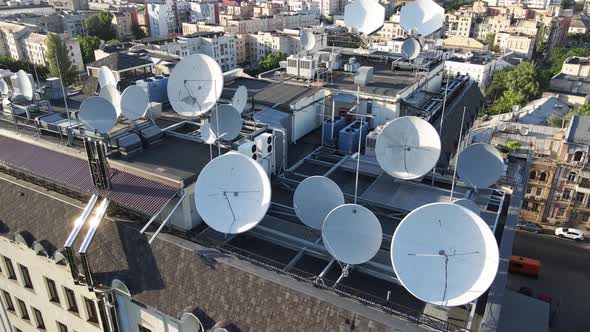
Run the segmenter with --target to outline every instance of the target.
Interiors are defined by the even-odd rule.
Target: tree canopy
[[[276,53],[268,54],[265,58],[259,61],[257,66],[253,70],[247,71],[251,75],[256,75],[279,67],[279,62],[285,60],[287,57],[286,53],[278,52]]]
[[[563,125],[568,123],[573,115],[584,116],[590,116],[590,102],[588,102],[567,113],[564,117],[554,114],[550,116],[547,120],[549,124],[555,127],[563,127]]]
[[[89,16],[84,20],[84,24],[88,31],[88,34],[99,38],[102,40],[110,40],[116,38],[116,31],[114,26],[112,23],[113,14],[107,11],[101,11],[97,13]]]
[[[513,92],[508,90],[503,93],[503,94],[499,99],[495,101],[489,109],[489,113],[494,115],[512,112],[512,106],[515,105],[522,106],[527,102],[523,95],[517,92]]]
[[[132,32],[134,36],[135,39],[142,39],[147,37],[145,33],[141,28],[139,25],[135,24],[133,25],[132,26]]]
[[[51,33],[48,35],[47,46],[47,60],[49,63],[49,68],[50,74],[54,77],[59,77],[61,71],[61,77],[65,86],[70,85],[76,82],[79,78],[77,70],[72,64],[67,55],[67,51],[64,43],[58,35]],[[59,61],[59,64],[55,61]]]
[[[551,67],[550,72],[551,76],[558,74],[562,70],[563,62],[569,57],[574,56],[578,56],[585,57],[590,56],[590,48],[574,48],[568,49],[563,47],[559,47],[553,49],[550,55],[549,60]]]
[[[510,70],[496,72],[493,76],[492,81],[486,90],[486,96],[493,102],[492,106],[488,108],[488,113],[495,114],[499,114],[511,112],[513,105],[517,105],[522,106],[528,102],[541,96],[543,89],[541,82],[542,76],[540,72],[537,68],[534,63],[528,62],[524,62]]]
[[[521,148],[521,143],[517,141],[510,141],[506,143],[506,147],[510,149],[511,150],[517,150]]]
[[[96,36],[87,35],[85,36],[77,36],[79,41],[82,55],[84,64],[86,64],[95,60],[94,50],[99,49],[101,40]]]
[[[18,70],[22,70],[26,71],[34,76],[35,69],[40,79],[46,79],[49,73],[49,69],[44,66],[34,65],[30,62],[21,60],[16,60],[10,57],[6,56],[0,56],[0,67],[7,69],[13,72],[17,72]]]

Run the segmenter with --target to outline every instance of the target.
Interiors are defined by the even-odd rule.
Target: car
[[[519,223],[515,226],[517,230],[522,230],[531,232],[539,234],[544,232],[544,228],[541,226],[535,223],[527,222],[522,222],[524,223]]]
[[[555,229],[555,235],[559,237],[564,238],[572,239],[579,242],[584,240],[584,232],[581,230],[572,228],[560,227]]]

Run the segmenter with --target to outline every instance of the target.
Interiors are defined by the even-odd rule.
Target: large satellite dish
[[[144,117],[149,105],[149,100],[147,95],[144,90],[140,86],[133,85],[126,88],[121,95],[121,111],[124,116],[128,119],[133,121]]]
[[[4,95],[8,94],[9,91],[7,83],[3,80],[5,79],[0,79],[0,94]]]
[[[477,143],[469,146],[460,153],[457,162],[457,176],[464,182],[475,188],[486,188],[494,184],[504,174],[504,165],[502,156],[498,150],[491,145],[484,143]]]
[[[80,106],[79,117],[86,127],[87,127],[91,130],[95,130],[101,133],[107,133],[116,125],[117,119],[117,114],[114,107],[111,102],[102,97],[92,96],[85,99]]]
[[[314,229],[321,229],[326,216],[335,208],[345,203],[344,196],[340,188],[335,182],[328,178],[323,176],[311,176],[302,181],[296,188],[293,199],[293,204],[296,215],[305,225]]]
[[[327,216],[322,227],[322,236],[324,245],[331,255],[339,261],[346,264],[356,265],[364,263],[370,260],[378,251],[382,242],[382,229],[378,219],[371,211],[364,207],[356,204],[344,204],[332,210]]]
[[[210,124],[208,122],[207,124],[203,124],[200,128],[201,138],[206,144],[214,144],[217,139],[217,137],[211,128]]]
[[[416,59],[419,55],[421,50],[421,46],[418,40],[414,38],[408,38],[403,41],[401,48],[401,51],[402,55],[405,59],[412,60]]]
[[[444,18],[444,9],[432,0],[415,0],[415,1],[407,3],[401,8],[400,17],[400,26],[408,33],[412,35],[420,35],[425,37],[429,35],[442,27]]]
[[[365,35],[368,35],[378,30],[383,26],[385,17],[385,8],[376,0],[357,0],[345,6],[344,19],[344,24]]]
[[[306,31],[303,31],[300,37],[300,43],[303,49],[307,51],[308,51],[312,50],[315,46],[316,45],[316,41],[315,36],[312,31],[308,30],[304,30]]]
[[[246,87],[244,86],[239,86],[234,95],[232,99],[232,105],[238,112],[242,113],[246,106],[248,97],[248,92]]]
[[[105,66],[101,66],[99,69],[98,75],[98,79],[101,89],[109,85],[115,86],[116,88],[117,82],[112,72],[109,68]]]
[[[223,104],[218,106],[216,110],[212,114],[210,118],[210,127],[216,137],[226,141],[230,141],[238,137],[242,128],[243,122],[240,112],[230,105]]]
[[[270,181],[263,168],[254,160],[245,155],[235,152],[229,152],[210,161],[201,171],[196,182],[195,197],[196,208],[202,219],[212,228],[222,233],[233,234],[245,232],[256,226],[266,214],[271,202],[271,188]]]
[[[478,215],[480,215],[480,209],[476,202],[470,199],[465,198],[461,198],[461,199],[454,200],[453,203],[454,204],[458,205],[470,210]]]
[[[441,145],[440,139],[436,130],[426,121],[417,117],[411,116],[404,116],[396,119],[388,123],[379,134],[376,143],[376,157],[379,164],[384,171],[394,177],[402,179],[413,179],[421,177],[430,171],[437,163],[440,155]]]
[[[114,85],[107,85],[102,87],[99,96],[102,97],[110,102],[113,105],[118,117],[121,113],[121,95],[120,93]]]
[[[30,79],[27,73],[23,70],[19,70],[16,75],[17,75],[17,80],[20,92],[20,94],[28,100],[32,100],[33,96],[33,87]]]
[[[168,98],[175,111],[181,115],[186,116],[198,116],[207,112],[214,106],[221,95],[223,88],[223,73],[218,63],[212,58],[203,54],[193,54],[181,60],[173,69],[167,85]]]
[[[391,246],[391,258],[394,270],[400,282],[412,294],[423,301],[438,305],[455,306],[466,304],[476,299],[490,287],[496,275],[499,262],[499,252],[495,237],[487,224],[475,213],[458,205],[447,203],[431,203],[416,209],[407,215],[398,226],[393,235]]]

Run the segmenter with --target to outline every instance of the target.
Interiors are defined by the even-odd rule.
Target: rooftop
[[[101,59],[87,64],[86,66],[92,68],[99,68],[105,66],[112,70],[117,71],[122,71],[133,68],[137,67],[148,66],[153,63],[149,61],[138,57],[125,54],[125,53],[118,52],[109,55]]]
[[[566,133],[566,138],[569,143],[574,143],[586,145],[590,145],[590,116],[580,116],[574,115],[572,117]]]

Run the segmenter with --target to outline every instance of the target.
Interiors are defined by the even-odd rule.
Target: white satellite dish
[[[263,168],[254,160],[243,154],[235,152],[229,152],[210,161],[201,171],[196,182],[195,191],[195,202],[198,213],[208,226],[222,233],[231,234],[243,233],[254,227],[263,219],[270,205],[271,197],[271,188],[270,181]]]
[[[132,121],[144,117],[147,111],[149,105],[149,101],[148,97],[146,93],[140,86],[133,85],[126,88],[121,95],[120,103],[121,107],[121,113],[128,119]]]
[[[529,130],[528,127],[520,127],[519,130],[520,135],[525,136],[526,136],[529,134]]]
[[[459,154],[457,162],[457,175],[462,181],[475,188],[486,188],[494,184],[504,174],[504,165],[502,156],[498,150],[491,145],[484,143],[477,143],[471,145],[466,148]]]
[[[230,141],[238,137],[242,128],[243,122],[240,112],[230,105],[222,104],[224,105],[218,105],[217,109],[211,114],[209,125],[215,136],[223,140]]]
[[[303,49],[307,51],[308,51],[312,50],[315,46],[316,45],[316,41],[315,36],[312,31],[308,30],[306,30],[301,33],[300,39],[300,43]]]
[[[168,81],[167,89],[169,101],[176,112],[184,116],[198,116],[207,112],[214,106],[221,95],[224,83],[222,70],[217,62],[212,58],[203,54],[194,54],[182,59],[174,68]]]
[[[248,97],[248,92],[246,87],[244,86],[239,86],[234,95],[232,99],[232,105],[238,112],[242,113],[246,106]]]
[[[393,268],[401,284],[413,295],[423,301],[437,305],[456,306],[468,303],[476,299],[490,287],[496,275],[499,262],[499,251],[494,235],[488,225],[475,213],[458,205],[447,203],[431,203],[418,208],[407,215],[398,226],[393,235],[390,252]]]
[[[201,138],[206,144],[214,144],[217,139],[217,137],[211,128],[210,124],[208,122],[207,124],[203,124],[200,128]]]
[[[498,123],[497,129],[502,132],[506,131],[507,130],[507,126],[506,123],[502,122],[499,125]]]
[[[396,119],[388,123],[379,134],[375,146],[377,160],[382,169],[390,175],[397,178],[404,179],[413,179],[421,177],[430,171],[437,164],[440,154],[441,148],[441,144],[439,136],[436,130],[426,121],[417,117],[411,116],[404,116]]]
[[[344,204],[332,210],[327,216],[322,226],[322,236],[324,245],[331,255],[339,261],[346,264],[356,265],[364,263],[370,260],[378,251],[382,242],[382,230],[380,222],[377,218],[371,211],[364,207],[356,204]]]
[[[114,75],[111,70],[107,67],[102,65],[99,69],[98,76],[99,86],[100,84],[101,89],[109,85],[115,86],[116,88],[117,82],[117,81]]]
[[[0,79],[0,94],[4,95],[8,94],[9,91],[7,83],[3,80],[5,79]]]
[[[425,37],[429,35],[442,27],[444,18],[444,9],[432,0],[415,0],[415,1],[407,3],[401,8],[400,15],[400,25],[408,34],[412,35],[417,34]]]
[[[402,55],[405,59],[412,60],[416,59],[419,55],[421,50],[421,46],[418,40],[414,38],[408,38],[403,41],[401,48],[401,51]]]
[[[311,176],[302,181],[296,188],[293,199],[293,204],[296,215],[305,225],[314,229],[321,229],[326,216],[335,208],[345,203],[344,196],[340,188],[335,182],[328,178],[323,176]]]
[[[99,96],[102,97],[107,100],[112,104],[116,111],[118,117],[121,113],[121,95],[120,93],[114,85],[107,85],[102,87]]]
[[[357,0],[345,6],[344,19],[344,24],[365,35],[368,35],[378,30],[383,26],[385,18],[385,8],[376,0]]]
[[[462,199],[457,199],[453,201],[453,204],[455,204],[463,207],[475,213],[479,216],[480,214],[480,209],[476,202],[470,199],[464,198],[460,198]]]
[[[113,105],[105,98],[96,96],[92,96],[85,99],[81,104],[78,116],[85,126],[91,130],[95,130],[101,133],[107,133],[117,124],[117,114]]]
[[[19,88],[20,94],[24,97],[29,101],[33,99],[33,87],[30,79],[27,73],[23,70],[19,70],[16,75]]]

